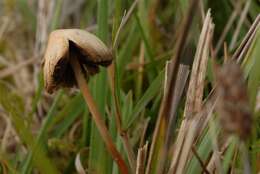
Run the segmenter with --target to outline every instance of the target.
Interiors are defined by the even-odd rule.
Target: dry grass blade
[[[199,162],[205,174],[210,174],[210,173],[207,169],[203,161],[200,157],[197,151],[196,150],[195,146],[192,146],[192,151],[195,156]]]
[[[179,70],[177,77],[176,86],[174,92],[174,94],[171,103],[172,104],[168,107],[171,107],[170,113],[170,117],[168,121],[168,126],[166,134],[164,146],[162,148],[160,156],[158,171],[157,173],[161,173],[164,169],[165,167],[165,163],[168,155],[167,154],[169,151],[171,143],[172,143],[173,133],[176,127],[176,116],[177,109],[179,105],[180,100],[184,90],[188,77],[189,73],[189,67],[190,66],[181,64]],[[166,90],[167,88],[168,83],[166,82]],[[170,80],[166,78],[166,81],[168,81]]]
[[[177,74],[178,74],[180,62],[181,57],[187,37],[186,37],[188,33],[195,12],[197,8],[198,0],[192,0],[190,3],[188,10],[182,25],[181,26],[182,31],[178,39],[176,46],[176,51],[174,55],[173,56],[171,66],[169,66],[169,77],[167,77],[169,80],[169,86],[163,98],[160,108],[159,114],[156,125],[153,135],[153,138],[150,151],[147,165],[146,170],[146,174],[149,174],[151,169],[151,164],[154,157],[154,150],[156,142],[158,137],[161,133],[164,135],[166,131],[165,128],[167,129],[167,121],[165,120],[169,119],[170,113],[172,108],[169,107],[171,104],[173,98],[174,92],[176,85]],[[163,171],[163,168],[159,169],[159,170]],[[162,137],[163,139],[166,137]]]
[[[207,171],[211,172],[209,173],[214,173],[215,170],[216,172],[216,168],[217,160],[219,160],[219,156],[224,154],[230,144],[230,140],[229,142],[230,139],[227,139],[225,143],[221,145],[220,150],[221,151],[214,151],[210,158],[208,163],[207,166]]]
[[[75,163],[75,167],[78,173],[81,174],[86,174],[85,170],[81,162],[80,157],[80,151],[76,156]]]
[[[11,64],[7,59],[7,58],[2,56],[1,54],[0,57],[0,64],[4,66],[10,66]]]
[[[10,18],[6,17],[4,17],[1,22],[2,23],[0,29],[0,40],[1,40],[4,34],[7,29],[10,22]]]
[[[199,4],[200,11],[202,20],[204,21],[205,20],[205,16],[204,3],[203,1],[200,1]]]
[[[38,62],[40,60],[33,58],[26,60],[14,66],[9,67],[9,68],[4,69],[0,71],[0,78],[4,78],[8,76],[12,75],[18,71],[22,68],[27,66]]]
[[[35,56],[37,56],[42,57],[42,53],[43,55],[45,49],[48,36],[50,29],[50,24],[53,16],[54,10],[55,1],[47,2],[44,0],[39,0],[38,4],[37,19],[36,34],[36,38],[34,52]]]
[[[0,160],[0,166],[2,169],[3,174],[8,174],[8,166],[7,166],[5,161]]]
[[[147,142],[144,146],[138,149],[137,161],[137,165],[135,166],[137,166],[136,171],[135,173],[138,174],[144,174],[145,172],[145,165],[147,154],[148,145]]]
[[[177,110],[178,105],[180,101],[186,82],[188,78],[189,70],[189,66],[181,64],[178,72],[176,85],[176,89],[173,96],[171,106],[169,107],[172,107],[170,117],[168,121],[169,121],[169,126],[167,130],[167,133],[165,133],[165,142],[159,155],[159,159],[157,173],[159,172],[163,172],[168,150],[169,150],[171,139],[172,141],[172,130],[174,129],[176,118],[175,119],[176,115],[175,114]],[[169,67],[172,62],[173,61],[169,61],[166,65],[165,81],[164,88],[164,96],[166,96],[166,92],[169,84]],[[163,119],[160,126],[161,126],[162,129],[164,124],[165,127],[165,121],[164,123],[163,115],[160,115],[160,118]],[[157,128],[159,125],[157,121],[157,123]],[[156,141],[154,141],[155,143],[151,146],[155,145]],[[160,134],[162,133],[157,133]],[[151,154],[151,149],[150,152]]]
[[[257,93],[256,104],[255,108],[255,112],[260,112],[260,88],[259,88]]]
[[[1,151],[3,151],[3,152],[9,148],[7,147],[13,144],[13,142],[10,142],[10,139],[8,139],[11,135],[12,137],[13,132],[14,133],[16,132],[14,131],[13,130],[12,124],[10,119],[7,115],[3,114],[1,115],[4,117],[5,121],[6,127],[3,134],[1,142]]]
[[[240,16],[240,18],[235,31],[230,44],[229,49],[229,50],[233,50],[236,44],[239,34],[240,31],[244,21],[248,13],[252,0],[247,0],[247,1]]]
[[[119,27],[116,33],[115,38],[113,45],[113,49],[116,50],[118,45],[118,40],[120,33],[122,29],[126,24],[133,12],[139,0],[135,0],[131,6],[128,12],[125,14],[124,15],[121,22]]]
[[[203,102],[202,101],[204,85],[204,81],[207,65],[209,50],[212,36],[213,32],[213,26],[210,11],[208,11],[204,23],[202,31],[200,37],[192,69],[190,82],[189,85],[184,113],[185,118],[181,124],[180,130],[176,142],[174,152],[175,155],[173,157],[170,168],[169,173],[183,173],[184,171],[185,165],[189,155],[193,141],[196,135],[198,124],[198,119],[194,116],[197,112],[201,111]]]
[[[236,2],[235,8],[227,22],[227,23],[220,37],[220,38],[217,43],[216,47],[214,51],[214,55],[218,55],[217,54],[223,45],[223,43],[226,37],[228,32],[232,26],[233,22],[234,23],[237,16],[238,15],[241,8],[241,3],[240,0],[237,4]]]
[[[248,51],[251,44],[256,34],[257,28],[259,26],[260,20],[260,13],[256,18],[254,22],[250,28],[248,32],[244,38],[240,45],[232,57],[232,59],[236,59],[238,62],[242,62],[242,58],[244,58],[247,52]]]
[[[36,29],[35,38],[34,53],[34,57],[38,58],[38,59],[43,56],[47,41],[49,32],[50,32],[50,27],[52,20],[54,12],[55,1],[52,1],[48,2],[44,0],[39,0],[38,4],[37,19]],[[34,71],[33,76],[34,74],[34,82],[37,83],[37,76],[41,67],[36,64],[33,64]]]

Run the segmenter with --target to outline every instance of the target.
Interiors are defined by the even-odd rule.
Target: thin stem
[[[129,140],[128,133],[127,131],[123,130],[122,125],[122,119],[120,107],[118,98],[116,92],[116,84],[115,73],[116,67],[115,63],[111,63],[113,64],[109,67],[109,72],[111,83],[111,88],[113,97],[115,104],[115,109],[116,125],[119,132],[119,134],[122,139],[124,148],[127,153],[127,157],[129,161],[130,166],[132,173],[135,171],[136,165],[135,156],[131,145]]]
[[[207,170],[207,166],[206,166],[201,158],[196,150],[195,146],[193,145],[191,149],[198,161],[202,168],[204,173],[206,174],[210,174],[211,173]]]
[[[85,101],[87,104],[91,114],[92,114],[94,120],[103,140],[104,140],[106,146],[112,157],[116,162],[118,165],[119,169],[122,174],[128,174],[128,169],[126,164],[121,155],[116,148],[116,147],[113,142],[112,138],[109,133],[104,121],[103,121],[92,96],[91,95],[85,79],[83,74],[82,73],[80,65],[77,59],[78,58],[73,57],[70,59],[70,63],[72,66],[77,82],[78,85],[84,97]]]
[[[242,155],[243,163],[244,167],[243,171],[244,169],[244,174],[248,174],[252,173],[251,171],[251,167],[249,157],[248,151],[244,141],[240,140],[240,148]]]

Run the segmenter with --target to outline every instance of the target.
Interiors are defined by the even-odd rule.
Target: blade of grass
[[[260,68],[259,70],[260,64],[260,59],[258,58],[260,55],[260,24],[259,24],[255,38],[245,59],[248,62],[247,67],[251,68],[250,69],[249,76],[248,88],[250,96],[250,101],[252,110],[254,110],[256,102],[256,98],[257,94],[260,84]]]
[[[88,146],[89,144],[90,132],[89,134],[90,130],[90,126],[89,122],[90,124],[89,112],[87,108],[88,107],[85,107],[83,115],[83,126],[82,141],[82,147]]]
[[[249,30],[246,35],[242,41],[240,45],[235,52],[232,57],[232,59],[237,59],[238,63],[239,62],[246,61],[241,59],[244,58],[247,53],[250,46],[255,35],[256,31],[256,29],[260,21],[260,15],[258,15],[254,22],[251,26]]]
[[[33,117],[32,119],[34,113],[36,112],[37,106],[42,96],[43,88],[44,88],[43,75],[42,73],[39,73],[38,78],[38,87],[36,91],[35,95],[32,102],[32,108],[29,114],[28,115],[28,122],[30,126],[32,122]]]
[[[29,7],[28,2],[27,0],[18,0],[18,7],[19,7],[21,11],[24,16],[24,18],[27,24],[30,25],[31,25],[32,30],[35,31],[36,29],[36,17],[31,8]]]
[[[174,92],[175,93],[173,96],[171,104],[171,109],[168,121],[168,127],[166,128],[165,141],[164,145],[160,148],[161,150],[159,156],[160,161],[158,164],[159,167],[157,171],[160,173],[165,170],[164,167],[165,167],[165,163],[167,159],[167,154],[170,148],[171,142],[172,144],[172,139],[174,136],[173,132],[175,132],[176,128],[177,114],[177,110],[180,103],[183,92],[188,78],[189,72],[189,66],[181,64],[179,68],[179,69],[176,81],[176,86]],[[167,87],[169,80],[170,79],[165,80],[167,81],[165,85],[166,90],[164,91],[167,91]],[[170,66],[170,62],[168,65]],[[169,74],[166,75],[169,76]]]
[[[3,107],[6,111],[6,112],[10,114],[11,119],[21,140],[26,144],[29,149],[35,149],[36,144],[32,134],[31,133],[27,127],[23,117],[24,110],[23,101],[18,95],[14,93],[10,93],[8,88],[4,85],[6,84],[1,83],[0,88],[0,102]],[[53,164],[50,160],[46,155],[46,153],[42,147],[43,146],[38,146],[37,151],[33,157],[33,163],[41,172],[54,174],[58,173],[57,169],[55,168]]]
[[[29,152],[27,159],[26,158],[25,163],[23,166],[22,170],[22,174],[26,174],[31,172],[32,168],[32,163],[33,157],[38,151],[39,146],[45,142],[44,139],[43,139],[50,125],[53,120],[54,114],[57,109],[58,105],[58,103],[60,100],[63,94],[63,91],[59,91],[57,95],[56,95],[53,103],[49,111],[41,128],[38,135],[35,144],[36,142],[34,149],[33,148],[31,152]]]
[[[257,98],[257,94],[259,89],[260,83],[260,70],[259,72],[260,60],[259,58],[260,54],[260,23],[259,23],[256,28],[256,34],[254,38],[242,65],[244,66],[245,72],[245,76],[249,75],[248,76],[248,91],[250,102],[251,111],[253,111],[253,118],[256,119],[259,115],[255,109]],[[257,164],[257,153],[250,153],[250,158],[252,165],[252,173],[256,172]],[[253,128],[250,142],[256,142],[258,138],[257,135],[258,130],[257,128]],[[259,123],[253,123],[254,127]],[[260,18],[260,16],[257,17]]]
[[[211,37],[213,30],[213,26],[210,11],[208,11],[199,40],[192,68],[190,83],[189,85],[185,107],[184,114],[185,119],[182,121],[179,133],[177,138],[175,144],[176,149],[174,150],[175,154],[173,157],[170,168],[169,173],[176,172],[184,173],[185,161],[187,160],[190,153],[192,142],[195,137],[196,133],[194,132],[197,128],[196,127],[197,122],[195,118],[195,114],[201,110],[202,106],[202,101],[204,86],[204,80],[206,72],[209,50]]]
[[[142,39],[143,39],[146,50],[149,60],[151,63],[151,70],[149,74],[151,74],[151,78],[153,79],[157,73],[157,70],[156,65],[155,67],[153,63],[155,60],[155,53],[154,53],[149,41],[145,33],[144,26],[143,28],[142,24],[140,20],[140,17],[135,13],[134,12],[134,16],[137,23],[137,26],[140,32]]]
[[[162,81],[163,81],[164,74],[163,70],[154,80],[149,87],[145,92],[143,96],[141,97],[135,105],[132,112],[131,116],[129,116],[130,119],[125,121],[123,124],[123,128],[126,129],[128,129],[134,122],[137,118],[138,116],[143,110],[146,106],[158,93],[161,88]]]
[[[62,118],[62,122],[58,123],[58,124],[53,131],[52,136],[56,137],[57,138],[61,138],[64,133],[69,129],[74,122],[78,116],[80,116],[86,107],[84,100],[81,94],[78,94],[67,103],[64,108],[59,113],[58,112],[56,117],[60,119],[61,118]]]
[[[61,13],[62,3],[63,5],[63,0],[57,0],[55,6],[53,18],[51,24],[51,30],[52,30],[56,29],[59,25],[59,20]]]
[[[110,156],[108,154],[106,150],[103,142],[98,131],[94,122],[92,122],[91,131],[90,153],[89,164],[91,170],[93,170],[98,173],[111,173],[112,167],[111,169],[112,160]],[[107,80],[106,70],[102,68],[100,73],[95,77],[94,82],[95,80],[94,85],[92,89],[94,90],[94,98],[96,102],[101,115],[103,116],[103,119],[105,119],[105,113],[106,101],[108,93]],[[100,0],[96,3],[98,3],[97,15],[97,19],[98,29],[97,34],[101,40],[105,43],[107,43],[108,39],[108,28],[109,30],[108,21],[108,1],[106,0]]]
[[[224,173],[228,173],[228,171],[232,163],[233,157],[238,144],[237,139],[236,139],[233,137],[231,137],[230,143],[227,150],[226,151],[223,158],[223,163],[222,161]]]
[[[132,22],[131,28],[129,32],[128,36],[126,40],[122,46],[122,47],[118,53],[117,61],[118,71],[119,79],[119,83],[121,83],[123,76],[125,68],[127,64],[127,62],[129,62],[133,55],[134,49],[138,43],[140,37],[137,29],[137,25],[135,21],[133,24]]]
[[[130,143],[128,136],[128,132],[122,129],[122,117],[121,108],[119,100],[120,95],[118,82],[117,69],[116,63],[115,62],[110,66],[109,71],[110,78],[111,84],[111,90],[113,98],[114,99],[113,102],[115,109],[115,116],[116,126],[119,134],[122,140],[124,147],[125,151],[127,155],[130,166],[131,171],[132,169],[132,174],[135,170],[135,157],[132,146]]]

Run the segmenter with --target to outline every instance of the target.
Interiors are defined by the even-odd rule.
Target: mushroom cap
[[[78,29],[61,29],[53,31],[50,35],[44,57],[43,66],[43,72],[44,76],[45,88],[47,92],[51,93],[61,87],[71,87],[75,85],[76,81],[74,75],[73,70],[69,62],[70,59],[77,58],[87,78],[92,75],[96,74],[99,70],[99,65],[104,66],[108,66],[112,61],[113,57],[111,52],[103,42],[98,38],[94,35],[86,31]]]

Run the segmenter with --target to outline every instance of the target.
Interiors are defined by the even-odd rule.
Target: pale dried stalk
[[[28,109],[30,108],[31,98],[29,97],[27,97],[29,92],[34,91],[34,87],[31,83],[31,74],[29,68],[27,67],[28,68],[24,68],[20,69],[19,73],[16,73],[13,77],[15,85],[19,91],[19,92],[22,96],[28,98],[25,101],[25,108]],[[15,56],[17,62],[26,62],[26,60],[25,58],[20,51],[14,52]]]
[[[138,96],[140,95],[143,82],[144,70],[144,66],[139,66],[137,70],[138,70],[137,82],[137,86],[136,95]],[[140,46],[140,53],[139,57],[138,62],[140,65],[144,65],[145,61],[145,47],[143,41]]]
[[[168,107],[171,102],[172,98],[173,100],[174,91],[176,84],[177,75],[179,68],[181,55],[186,41],[188,32],[193,18],[195,10],[196,12],[198,0],[191,0],[189,8],[181,26],[182,31],[177,41],[175,54],[173,55],[171,67],[170,65],[169,70],[169,87],[166,92],[166,95],[164,95],[161,104],[158,118],[157,120],[155,129],[153,134],[153,138],[150,151],[149,154],[148,161],[146,169],[146,174],[149,174],[152,166],[151,165],[152,161],[154,157],[154,152],[156,144],[157,139],[160,133],[164,134],[165,131],[163,129],[166,127],[167,123],[166,118],[170,118],[171,109],[172,108]],[[166,137],[159,137],[164,139]],[[155,168],[157,167],[156,165]]]
[[[3,17],[1,21],[0,34],[0,40],[2,40],[2,36],[3,37],[6,30],[7,30],[8,26],[10,23],[10,17]]]
[[[10,66],[11,64],[9,61],[8,62],[6,57],[3,57],[3,55],[0,55],[0,64],[6,66]]]
[[[142,147],[144,144],[146,132],[150,121],[150,117],[147,117],[144,122],[142,128],[142,129],[141,133],[142,131],[139,145],[139,147]]]
[[[176,115],[177,109],[187,81],[190,70],[188,65],[185,65],[181,64],[179,70],[177,77],[176,84],[172,101],[170,107],[172,108],[170,112],[170,117],[168,121],[168,126],[165,139],[165,143],[161,151],[159,158],[160,159],[158,163],[159,163],[159,167],[158,168],[157,173],[163,173],[165,170],[165,165],[172,141],[173,135],[173,131],[175,130],[176,126]],[[166,80],[164,81],[166,81],[170,80],[166,78]],[[168,83],[164,84],[167,86]]]
[[[23,62],[16,64],[18,65],[11,65],[11,66],[0,71],[0,78],[4,78],[8,76],[12,75],[18,71],[22,68],[27,67],[25,66],[32,65],[34,63],[38,63],[36,62],[40,60],[33,58],[30,59],[26,59],[28,60],[22,61]]]
[[[232,13],[226,24],[224,29],[221,35],[219,40],[218,41],[214,51],[214,55],[218,55],[217,54],[221,48],[224,41],[228,32],[232,26],[232,25],[234,22],[240,10],[241,6],[241,2],[239,2],[241,1],[237,2],[235,8]]]
[[[258,89],[256,101],[255,112],[256,113],[260,111],[260,86]]]
[[[232,58],[232,59],[236,59],[237,61],[237,62],[241,63],[242,62],[242,58],[244,58],[254,38],[258,27],[259,27],[260,21],[260,13],[256,18],[254,22],[247,33],[240,45],[233,55]]]
[[[52,19],[54,11],[55,1],[45,0],[39,0],[38,3],[37,18],[36,31],[35,40],[34,51],[34,55],[32,56],[39,58],[43,56],[45,48],[46,48],[46,43],[48,38],[48,34],[50,30],[50,26]],[[34,69],[34,74],[33,72],[34,78],[34,82],[35,86],[37,86],[38,80],[39,66],[37,65],[33,65]]]
[[[219,157],[222,156],[230,144],[230,139],[227,139],[225,143],[220,147],[220,151],[214,151],[210,158],[210,159],[207,165],[207,169],[210,173],[214,173],[215,169],[216,171],[217,162],[218,164],[217,160],[219,160]]]
[[[76,156],[75,163],[75,167],[78,173],[79,174],[86,174],[85,170],[81,162],[80,152],[78,152]]]
[[[199,7],[201,15],[202,20],[204,21],[205,19],[204,4],[205,3],[201,0],[199,2]]]
[[[227,45],[226,41],[225,43],[224,41],[224,62],[227,62],[229,58],[228,50]]]
[[[144,174],[145,172],[145,165],[147,153],[148,144],[146,143],[144,146],[138,149],[137,162],[137,164],[136,167],[137,165],[136,172],[134,173],[139,174]]]
[[[229,50],[233,50],[236,44],[239,34],[241,28],[243,24],[249,9],[252,0],[247,0],[247,1],[242,12],[240,16],[239,21],[237,25],[236,29],[232,38],[229,48]]]
[[[11,132],[12,128],[12,126],[10,118],[6,116],[4,116],[5,122],[6,122],[5,126],[6,125],[4,133],[2,138],[1,147],[1,151],[5,152],[7,147],[8,138]]]
[[[53,14],[54,4],[55,6],[55,1],[43,0],[39,0],[38,3],[37,17],[36,34],[35,38],[36,38],[35,42],[34,55],[36,57],[42,57],[42,53],[43,54],[45,49],[49,31],[50,30],[50,26]],[[50,2],[47,2],[48,1]]]
[[[199,41],[198,46],[193,65],[189,87],[187,97],[184,114],[185,118],[182,123],[177,138],[175,146],[174,155],[171,164],[170,169],[168,173],[183,173],[184,171],[185,165],[190,153],[191,147],[195,137],[198,129],[199,119],[194,116],[197,112],[201,111],[202,107],[202,98],[204,86],[204,81],[206,70],[210,43],[213,30],[213,26],[210,11],[208,12],[205,19],[204,24]]]

